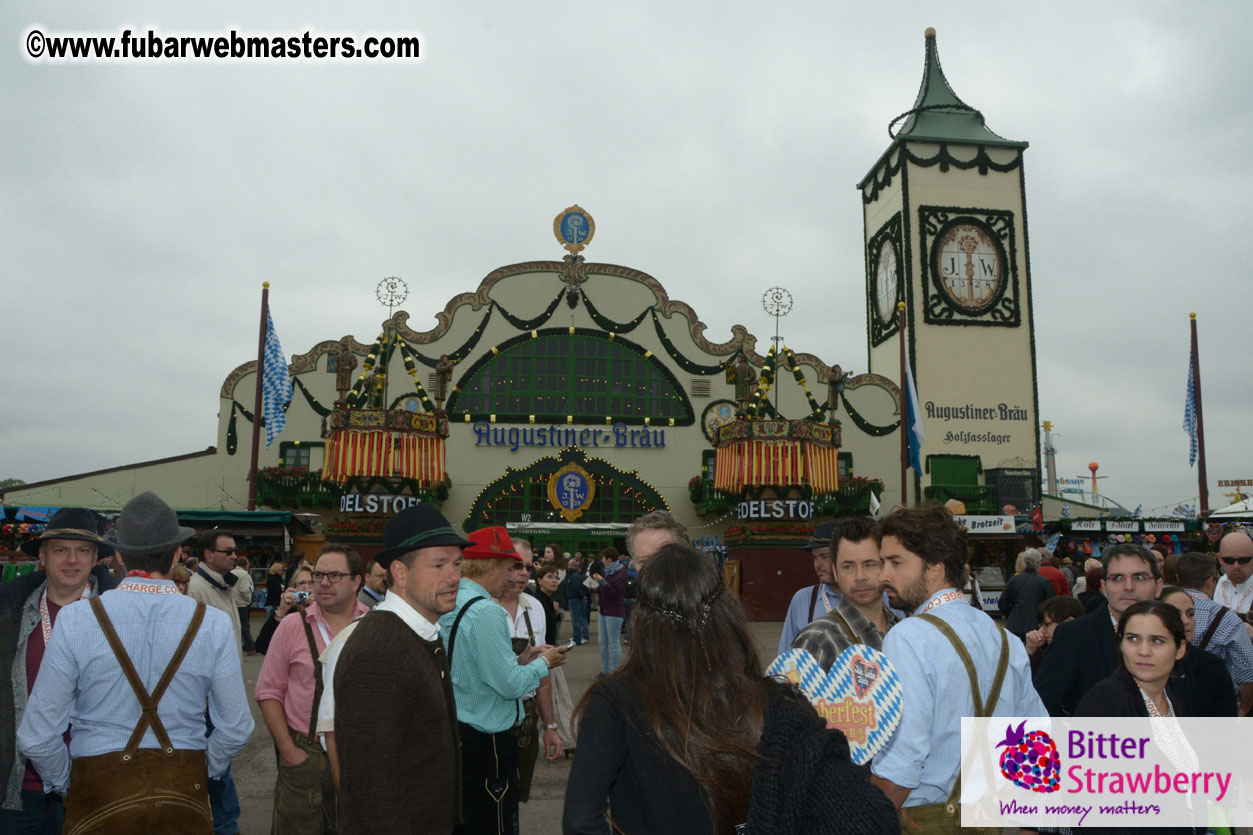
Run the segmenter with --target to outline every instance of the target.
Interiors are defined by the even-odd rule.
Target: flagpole
[[[907,469],[909,461],[907,405],[906,347],[905,334],[905,304],[902,300],[898,305],[898,328],[900,339],[899,376],[900,456],[901,496],[900,503],[902,507],[908,507],[907,480]]]
[[[268,294],[269,282],[263,282],[260,322],[259,345],[256,366],[256,384],[252,428],[252,443],[249,476],[249,488],[247,510],[252,511],[256,509],[259,443],[262,418],[263,375],[268,313]]]
[[[1199,483],[1200,515],[1203,519],[1209,514],[1208,501],[1208,488],[1203,428],[1201,382],[1198,348],[1196,313],[1192,311],[1190,318],[1192,367],[1191,371],[1193,378],[1195,401],[1197,443],[1198,447],[1198,477]]]

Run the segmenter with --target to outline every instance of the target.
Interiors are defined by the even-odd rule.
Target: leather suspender
[[[134,755],[147,728],[151,726],[161,746],[167,754],[173,753],[174,749],[157,711],[159,702],[181,664],[195,637],[203,619],[206,608],[204,602],[198,602],[189,626],[157,685],[151,695],[147,692],[98,597],[92,597],[89,602],[105,636],[137,698],[142,709],[141,716],[125,748],[123,759],[128,760]]]
[[[454,646],[460,623],[466,612],[470,607],[479,601],[486,598],[476,597],[467,602],[458,613],[454,621],[450,631],[448,650],[448,659],[450,674],[451,674]]]
[[[978,678],[974,663],[966,648],[956,633],[946,622],[934,615],[925,613],[916,616],[936,627],[952,645],[966,669],[968,674],[976,717],[986,717],[991,716],[997,705],[1007,669],[1009,658],[1009,645],[1006,632],[1000,625],[996,624],[1001,636],[1001,647],[995,675],[986,705],[980,693]],[[951,816],[956,814],[961,782],[960,770],[946,804],[946,811]]]
[[[309,742],[314,742],[316,735],[317,718],[324,687],[322,672],[322,666],[313,633],[303,609],[298,609],[308,643],[312,661],[315,687],[309,728],[307,735]]]
[[[1228,607],[1222,606],[1217,614],[1203,635],[1199,647],[1201,649],[1206,649],[1221,621],[1230,610]]]
[[[820,583],[814,586],[811,592],[809,607],[808,622],[812,622],[814,619],[814,614],[816,607],[816,603],[821,585]]]

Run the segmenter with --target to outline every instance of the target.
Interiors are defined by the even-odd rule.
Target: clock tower
[[[1000,514],[1007,503],[1024,515],[1039,502],[1038,408],[1023,163],[1027,143],[1003,138],[987,128],[983,114],[958,98],[941,70],[934,29],[926,29],[922,84],[914,105],[889,125],[890,145],[860,183],[865,235],[869,371],[900,380],[900,330],[897,305],[905,303],[904,341],[916,384],[925,439],[921,452],[924,472],[909,474],[909,505],[928,499],[963,501],[969,514]]]

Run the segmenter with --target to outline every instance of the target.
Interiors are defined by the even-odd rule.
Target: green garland
[[[405,342],[401,340],[400,347],[406,372],[410,375],[414,382],[416,389],[417,396],[428,413],[433,414],[436,410],[434,404],[430,399],[419,379],[414,350]]]
[[[580,293],[585,307],[590,317],[596,325],[606,331],[613,333],[630,333],[652,312],[652,308],[647,308],[632,320],[624,323],[616,323],[603,314],[592,302],[584,290],[580,289]]]
[[[548,321],[566,294],[564,286],[557,294],[544,311],[537,316],[530,319],[523,319],[512,315],[496,302],[492,301],[492,306],[496,308],[509,324],[520,330],[530,330],[540,327]]]
[[[840,392],[840,398],[850,418],[858,429],[862,432],[873,437],[883,437],[896,431],[901,426],[900,419],[887,426],[876,426],[870,423],[854,409],[845,392]]]
[[[321,417],[326,417],[330,415],[332,410],[327,408],[314,398],[312,394],[298,376],[292,376],[293,392],[298,387],[312,409],[316,413]]]
[[[816,400],[808,389],[805,377],[791,349],[784,345],[783,350],[786,365],[793,375],[794,379],[801,387],[805,394],[812,412],[807,416],[806,420],[813,421],[820,421],[825,410]]]
[[[726,366],[725,362],[710,366],[700,365],[684,357],[678,350],[665,332],[655,308],[650,308],[657,335],[662,345],[675,363],[687,373],[702,375],[712,375],[722,372]]]

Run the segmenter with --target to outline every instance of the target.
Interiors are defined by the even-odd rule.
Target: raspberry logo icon
[[[1046,732],[1034,730],[1024,733],[1025,721],[1016,728],[1007,726],[1005,739],[996,747],[1004,747],[999,760],[1002,774],[1014,784],[1030,791],[1040,793],[1053,793],[1060,789],[1060,761],[1056,744]]]

